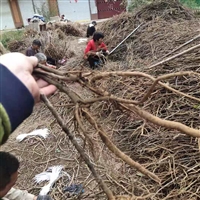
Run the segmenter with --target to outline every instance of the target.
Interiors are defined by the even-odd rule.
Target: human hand
[[[48,64],[46,66],[50,68],[56,69],[56,66]]]
[[[101,52],[96,52],[95,56],[96,55],[97,56],[101,56]]]
[[[107,50],[106,52],[108,56],[110,54],[111,53]]]
[[[0,63],[4,65],[8,69],[23,83],[30,92],[37,103],[40,99],[40,94],[50,95],[51,94],[55,92],[56,88],[55,86],[51,85],[49,85],[40,79],[37,82],[32,75],[32,74],[34,67],[36,67],[38,63],[38,59],[35,57],[28,57],[20,53],[10,53],[0,56]]]

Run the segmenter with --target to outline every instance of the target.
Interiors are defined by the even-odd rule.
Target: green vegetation
[[[8,43],[13,40],[21,40],[23,38],[24,30],[12,30],[14,31],[10,31],[0,32],[0,40],[4,46],[6,49],[8,44]]]
[[[180,0],[181,3],[185,6],[189,8],[190,8],[194,9],[199,7],[200,5],[200,1],[196,0]]]
[[[142,6],[146,5],[155,1],[156,0],[131,0],[131,1],[128,7],[128,11],[130,12],[134,10],[134,9],[139,7]],[[181,3],[185,6],[192,9],[200,9],[200,0],[180,0]]]
[[[138,8],[138,7],[146,5],[151,3],[153,1],[151,0],[131,0],[131,1],[128,7],[128,11],[131,12],[136,8]]]

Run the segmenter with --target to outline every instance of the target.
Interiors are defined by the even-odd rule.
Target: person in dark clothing
[[[55,85],[50,85],[46,82],[40,79],[36,81],[32,75],[33,69],[37,66],[38,62],[37,58],[32,56],[28,57],[20,53],[8,53],[0,56],[0,120],[0,145],[5,143],[12,132],[31,114],[33,109],[34,103],[38,102],[40,98],[40,94],[49,95],[54,93],[56,89]],[[16,182],[18,173],[19,165],[19,161],[15,157],[8,153],[4,152],[0,152],[0,200],[20,200],[24,199],[29,200],[51,200],[51,197],[47,195],[41,196],[40,194],[37,198],[35,195],[30,194],[26,191],[24,191],[12,188]]]
[[[31,200],[41,200],[39,199],[47,200],[51,200],[50,196],[46,195],[41,196],[40,194],[38,197],[32,194],[31,194],[24,190],[21,190],[13,188],[17,180],[18,176],[18,172],[20,164],[18,159],[14,156],[11,154],[7,152],[2,152],[0,151],[0,196],[0,200],[24,200],[22,199]]]
[[[104,64],[102,59],[100,58],[109,54],[109,52],[106,46],[103,42],[104,34],[100,32],[95,32],[93,36],[93,39],[89,41],[85,50],[85,53],[84,58],[88,60],[89,63],[91,68],[94,69],[98,67],[99,65]]]
[[[26,56],[35,56],[35,54],[39,53],[39,50],[42,44],[41,43],[38,39],[35,39],[32,44],[32,46],[27,49],[26,52]],[[56,65],[56,60],[50,57],[47,57],[47,63],[51,65]]]
[[[41,43],[38,39],[36,39],[32,42],[32,46],[29,47],[26,51],[26,56],[33,56],[38,53],[40,48],[42,44]]]
[[[92,23],[88,25],[87,30],[87,34],[85,35],[89,38],[90,37],[94,35],[92,34],[94,34],[96,30],[95,26],[97,25],[96,21],[93,21]]]
[[[4,144],[7,140],[11,133],[32,113],[34,104],[40,100],[40,94],[51,95],[56,91],[56,87],[54,85],[50,85],[42,79],[35,80],[32,74],[34,67],[36,67],[38,63],[38,59],[34,56],[28,57],[20,53],[8,53],[0,56],[0,114],[0,145]]]

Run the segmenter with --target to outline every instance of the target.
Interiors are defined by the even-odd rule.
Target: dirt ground
[[[91,79],[85,79],[85,83],[58,80],[77,94],[84,100],[90,100],[95,98],[104,97],[109,98],[89,104],[81,104],[80,118],[85,119],[83,110],[88,109],[116,147],[132,159],[161,178],[161,183],[156,182],[122,160],[109,150],[108,145],[99,135],[100,131],[95,128],[86,120],[82,120],[85,129],[92,144],[89,143],[75,118],[75,110],[77,105],[73,104],[69,96],[62,92],[57,92],[49,98],[50,101],[74,136],[79,145],[83,147],[91,162],[114,195],[128,195],[132,197],[125,200],[134,200],[138,199],[155,200],[163,199],[167,200],[188,199],[199,200],[200,179],[199,174],[200,169],[199,158],[199,139],[191,136],[191,132],[199,133],[200,124],[199,119],[200,87],[199,44],[200,40],[199,19],[194,17],[190,11],[182,7],[177,1],[159,1],[140,10],[135,14],[127,13],[117,16],[99,26],[99,30],[103,30],[106,34],[105,40],[109,45],[110,50],[127,36],[128,32],[145,20],[145,25],[120,47],[118,52],[111,57],[102,69],[91,71],[83,59],[83,53],[86,43],[77,43],[80,37],[66,36],[63,40],[58,38],[52,41],[58,50],[67,41],[68,49],[74,53],[72,57],[68,58],[66,65],[59,68],[60,71],[69,72],[88,73]],[[37,174],[43,172],[49,167],[56,165],[64,165],[66,172],[72,177],[70,181],[66,176],[59,179],[49,194],[56,200],[73,199],[95,199],[103,200],[108,198],[98,185],[89,169],[55,119],[43,103],[39,103],[35,107],[32,114],[11,136],[8,142],[0,149],[10,152],[18,157],[21,164],[19,178],[16,187],[27,190],[37,195],[44,184],[34,184],[33,177]],[[20,144],[16,140],[16,136],[22,133],[26,133],[41,128],[49,128],[50,136],[45,140],[37,137],[24,140]],[[84,193],[77,195],[63,192],[63,188],[74,184],[83,184]],[[100,93],[105,90],[110,96],[95,94],[87,85],[87,81],[100,75],[101,79],[94,81],[92,86]],[[133,110],[123,109],[122,99],[136,103],[138,109]],[[164,78],[156,84],[151,92],[150,89],[155,78],[162,75]],[[150,90],[151,94],[142,103],[140,101]],[[166,126],[171,122],[180,122],[175,126]],[[152,113],[151,120],[144,114],[146,112]],[[185,125],[183,129],[178,128],[180,124]],[[165,120],[164,123],[158,123],[159,119]],[[46,37],[40,36],[44,43]],[[159,65],[151,66],[162,61]],[[108,99],[115,96],[115,99]]]

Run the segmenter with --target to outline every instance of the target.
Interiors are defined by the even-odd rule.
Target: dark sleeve
[[[91,36],[95,33],[96,29],[93,25],[91,28]]]
[[[30,54],[30,50],[28,48],[26,51],[26,56],[32,56]]]
[[[12,132],[29,116],[32,112],[34,104],[34,100],[31,94],[24,84],[13,74],[4,66],[0,64],[0,102],[3,109],[6,113],[9,119],[9,120],[11,127],[11,132]]]
[[[88,27],[87,32],[87,37],[92,36],[93,36],[93,35],[96,30],[94,26],[90,26],[92,27]]]
[[[90,35],[89,31],[89,27],[88,25],[87,30],[86,37],[89,37]]]
[[[31,57],[29,56],[34,56],[35,54],[35,53],[32,49],[28,48],[26,51],[26,56]]]

